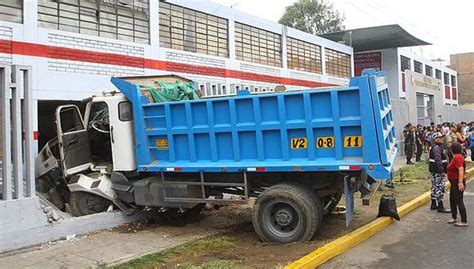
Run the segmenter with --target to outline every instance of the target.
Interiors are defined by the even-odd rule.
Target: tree
[[[344,20],[344,15],[335,10],[333,4],[328,3],[324,0],[299,0],[291,6],[287,6],[284,15],[280,18],[279,23],[295,28],[302,31],[314,34],[319,34],[343,30],[344,28],[343,22]]]

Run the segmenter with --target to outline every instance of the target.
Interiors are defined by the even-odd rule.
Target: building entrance
[[[417,93],[416,97],[417,109],[417,116],[418,124],[420,124],[426,126],[430,125],[431,122],[435,122],[434,113],[434,96],[432,95],[421,93]]]

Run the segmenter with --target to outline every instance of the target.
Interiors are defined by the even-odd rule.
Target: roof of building
[[[322,34],[319,36],[338,42],[340,42],[353,47],[355,52],[360,51],[367,51],[380,49],[427,45],[431,45],[431,43],[422,40],[410,34],[398,24],[391,25],[387,25],[354,29],[345,30],[331,33]]]

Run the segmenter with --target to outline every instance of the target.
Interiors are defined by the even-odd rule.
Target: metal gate
[[[35,196],[34,165],[33,140],[33,117],[31,109],[32,105],[31,71],[30,67],[14,65],[15,66],[0,66],[0,103],[1,157],[2,168],[1,175],[0,203],[15,199],[21,199]]]
[[[114,227],[124,223],[135,221],[143,218],[144,214],[138,212],[132,216],[128,216],[116,211],[100,213],[95,215],[64,219],[60,221],[49,223],[47,211],[55,210],[41,198],[35,192],[34,157],[34,134],[33,130],[35,117],[32,110],[35,106],[32,96],[32,72],[31,67],[14,65],[12,66],[0,66],[0,186],[0,253],[11,250],[25,247],[59,239],[71,234],[81,234]]]

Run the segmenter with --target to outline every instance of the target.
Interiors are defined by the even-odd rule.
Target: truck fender
[[[97,195],[114,202],[116,197],[117,196],[115,192],[112,188],[112,182],[109,175],[104,174],[100,174],[94,173],[93,176],[89,175],[77,174],[72,177],[68,185],[69,190],[72,192],[86,192],[91,193]]]

